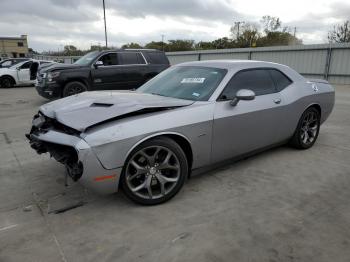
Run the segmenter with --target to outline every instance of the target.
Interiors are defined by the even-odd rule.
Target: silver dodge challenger
[[[101,193],[113,193],[122,188],[128,198],[138,203],[147,205],[158,204],[168,200],[178,193],[186,180],[194,170],[200,170],[212,165],[241,158],[287,142],[299,149],[306,149],[312,147],[318,137],[320,126],[328,117],[333,109],[335,92],[326,80],[307,80],[297,72],[285,65],[267,62],[239,60],[214,60],[183,63],[172,67],[164,71],[135,91],[91,91],[72,96],[43,105],[33,119],[30,133],[26,135],[30,142],[31,147],[39,153],[48,153],[59,162],[65,165],[68,176],[81,183],[86,187]]]

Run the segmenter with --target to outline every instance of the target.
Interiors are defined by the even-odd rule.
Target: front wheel
[[[320,125],[320,115],[319,111],[315,108],[314,107],[310,107],[303,113],[300,119],[296,130],[290,142],[293,147],[300,149],[307,149],[313,146],[313,145],[316,141],[319,133]]]
[[[5,76],[1,78],[0,81],[0,86],[4,88],[10,88],[14,87],[15,83],[13,79],[9,77]]]
[[[127,197],[137,203],[145,205],[153,205],[162,203],[167,201],[177,194],[182,187],[187,177],[188,171],[188,164],[187,159],[182,149],[176,142],[168,138],[164,137],[150,140],[143,143],[133,150],[127,159],[124,167],[121,181],[123,189]]]
[[[77,81],[73,81],[66,84],[63,90],[63,92],[62,96],[65,97],[77,94],[83,92],[87,91],[87,90],[86,86],[82,83]]]

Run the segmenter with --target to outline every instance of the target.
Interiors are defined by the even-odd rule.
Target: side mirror
[[[16,67],[17,70],[19,71],[21,68],[20,67]]]
[[[97,68],[104,65],[103,62],[104,61],[99,61],[101,60],[97,61],[96,61],[94,65],[94,66],[97,70]]]
[[[255,94],[252,90],[246,89],[242,89],[238,91],[237,92],[235,97],[232,101],[231,99],[230,105],[232,106],[236,106],[240,99],[241,100],[246,100],[246,101],[255,99]]]

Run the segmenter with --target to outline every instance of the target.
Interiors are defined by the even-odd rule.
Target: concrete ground
[[[286,147],[277,148],[231,165],[191,178],[178,195],[166,204],[150,207],[139,206],[129,201],[121,194],[102,197],[87,191],[77,184],[64,188],[64,168],[46,155],[37,155],[29,146],[24,135],[29,130],[32,116],[46,100],[38,96],[33,88],[0,89],[0,261],[186,261],[312,261],[323,262],[350,261],[350,88],[338,86],[336,90],[336,106],[330,118],[322,127],[317,143],[310,150],[299,151]],[[53,211],[82,201],[85,205],[57,214]]]

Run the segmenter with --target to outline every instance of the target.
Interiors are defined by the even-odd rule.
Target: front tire
[[[15,83],[15,82],[11,77],[5,76],[1,78],[0,81],[0,86],[3,88],[10,88],[14,87]]]
[[[131,152],[126,161],[122,172],[121,185],[127,197],[138,204],[149,205],[153,205],[163,203],[169,200],[177,194],[182,187],[188,175],[188,163],[185,154],[181,148],[176,142],[169,138],[162,137],[150,140],[143,143],[138,146]]]
[[[300,119],[298,125],[294,134],[290,142],[292,146],[298,149],[307,149],[313,146],[317,139],[319,133],[320,125],[320,113],[315,107],[311,107],[306,110],[305,110]]]
[[[87,87],[82,83],[77,81],[73,81],[66,84],[63,90],[62,96],[65,97],[73,95],[87,91]]]

